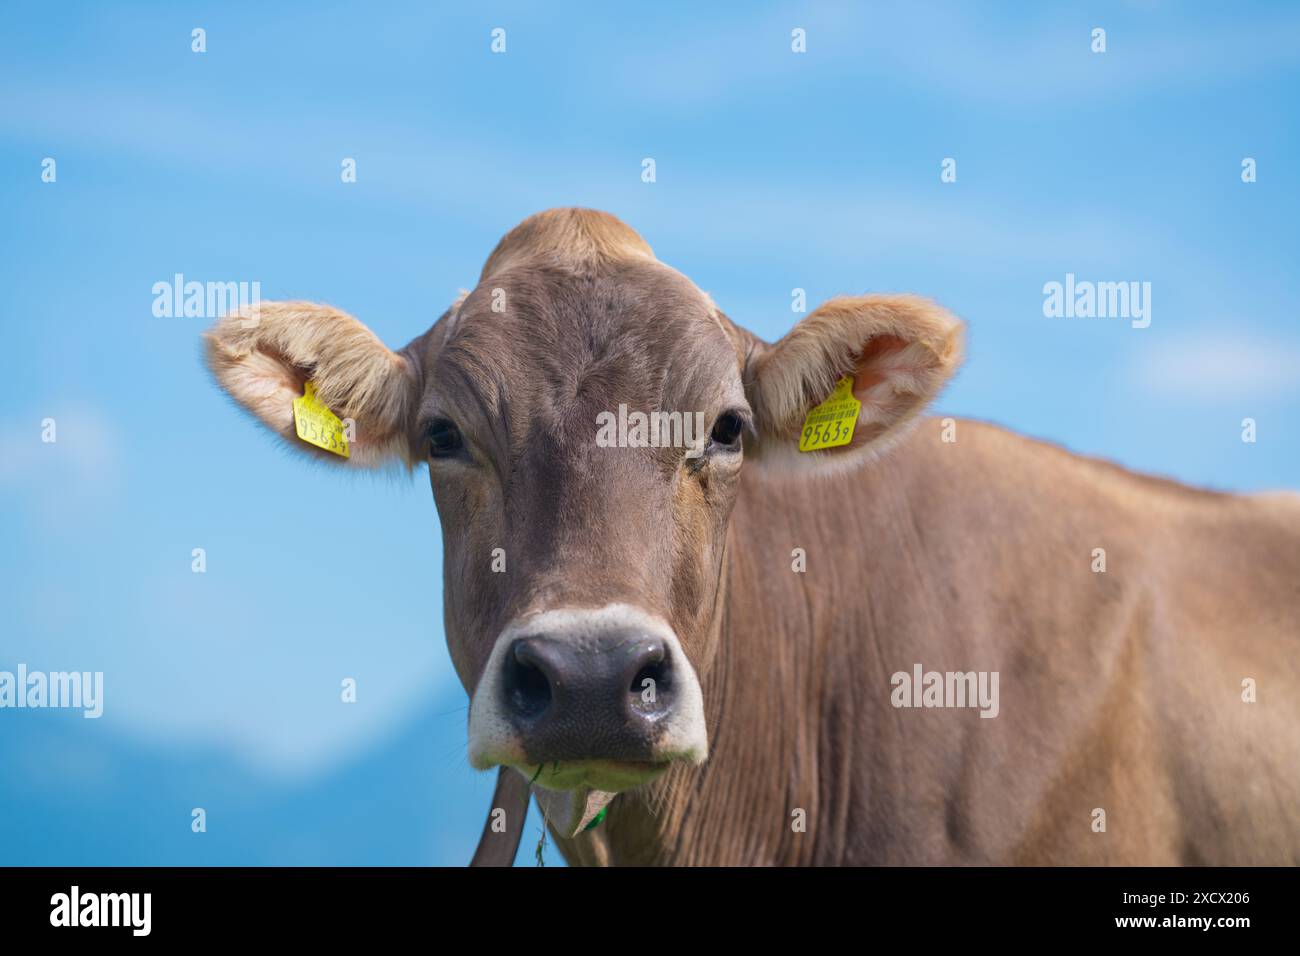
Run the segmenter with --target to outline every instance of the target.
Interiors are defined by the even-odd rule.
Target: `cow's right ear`
[[[308,302],[262,302],[220,319],[205,335],[207,364],[219,384],[242,406],[293,446],[328,460],[365,467],[411,458],[407,423],[416,388],[417,372],[408,358],[387,348],[362,322],[332,307]],[[306,383],[314,385],[316,398],[340,419],[353,422],[348,459],[320,449],[297,437],[293,400],[303,396]]]
[[[746,393],[755,417],[756,438],[747,448],[758,463],[782,473],[814,473],[854,466],[887,448],[925,408],[957,369],[962,357],[962,323],[932,301],[909,295],[868,295],[832,299],[815,310],[773,346],[756,343],[749,351],[745,369]],[[836,383],[847,375],[852,379],[851,393],[840,393]],[[840,444],[850,422],[854,426],[850,440]],[[852,413],[854,400],[861,405],[856,418]]]

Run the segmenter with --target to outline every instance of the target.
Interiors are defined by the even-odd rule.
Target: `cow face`
[[[587,785],[613,792],[644,781],[674,760],[703,761],[708,748],[698,670],[710,657],[727,525],[743,458],[742,432],[751,420],[737,344],[705,296],[683,277],[652,261],[631,257],[603,271],[576,270],[527,260],[490,273],[410,355],[423,372],[415,418],[444,532],[444,600],[450,649],[463,683],[474,691],[470,719],[470,759],[475,766],[543,767],[537,782],[553,789]],[[639,415],[669,425],[652,436],[618,427]]]
[[[958,364],[960,325],[943,310],[917,298],[876,296],[831,300],[771,347],[734,325],[687,278],[658,262],[640,237],[614,218],[584,210],[557,210],[535,216],[508,234],[489,259],[477,286],[407,348],[392,353],[355,320],[332,309],[303,303],[262,303],[255,315],[224,318],[208,335],[209,362],[221,384],[274,430],[314,454],[294,437],[292,401],[310,380],[324,403],[356,426],[351,463],[367,465],[394,458],[426,463],[443,532],[445,621],[450,654],[470,697],[470,761],[477,767],[514,766],[547,790],[613,793],[646,783],[674,762],[701,763],[709,750],[702,686],[721,638],[729,521],[744,466],[802,481],[818,470],[851,467],[882,448],[934,395]],[[846,374],[861,408],[851,443],[819,451],[797,451],[805,419]]]

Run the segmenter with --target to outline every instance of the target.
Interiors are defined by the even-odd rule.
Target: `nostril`
[[[628,689],[630,703],[634,711],[650,716],[661,713],[667,709],[672,689],[673,677],[671,663],[665,654],[663,645],[654,645],[648,654],[644,655]]]
[[[512,710],[521,717],[535,717],[543,712],[551,703],[552,695],[551,683],[539,663],[539,659],[527,640],[519,640],[513,644],[505,662],[504,689],[506,698]]]
[[[647,687],[647,683],[658,684],[665,683],[666,666],[662,661],[644,666],[635,675],[629,688],[629,692],[640,693]]]

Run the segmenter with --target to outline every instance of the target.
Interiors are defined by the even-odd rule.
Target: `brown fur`
[[[870,455],[885,452],[890,444],[880,439],[901,437],[910,421],[924,409],[955,371],[962,358],[962,326],[950,313],[933,303],[916,296],[871,295],[835,298],[816,309],[775,346],[756,349],[746,376],[752,380],[758,432],[765,435],[780,436],[786,441],[760,443],[758,452],[779,460],[779,466],[802,472],[823,474],[857,466]],[[854,394],[864,405],[852,442],[848,447],[804,453],[797,452],[798,438],[808,410],[831,392],[837,380],[848,373],[854,376]]]
[[[339,417],[357,422],[351,463],[376,466],[395,455],[405,455],[408,449],[407,417],[416,371],[404,358],[391,352],[366,326],[343,312],[324,305],[305,302],[265,302],[222,318],[205,335],[207,362],[215,378],[230,395],[281,437],[322,456],[337,457],[297,442],[291,401],[302,395],[305,382],[315,382],[317,397]]]
[[[815,484],[746,476],[732,519],[726,573],[730,594],[716,661],[703,688],[713,738],[710,762],[616,799],[602,832],[562,843],[565,854],[582,863],[599,852],[625,864],[1300,864],[1300,632],[1300,503],[1280,497],[1213,495],[1138,476],[978,422],[958,420],[956,444],[940,442],[941,422],[927,418],[884,459]],[[1000,670],[1002,709],[996,720],[957,710],[896,710],[889,704],[889,675],[918,662],[929,668]],[[787,555],[794,546],[808,549],[808,573],[791,574]],[[1259,703],[1241,702],[1241,678],[1260,681]],[[1092,548],[1107,548],[1108,572],[1090,571]],[[791,832],[793,809],[807,811],[807,833]],[[1090,828],[1095,807],[1108,813],[1105,834]]]
[[[498,244],[487,260],[480,276],[480,285],[499,272],[523,266],[556,266],[580,275],[593,275],[627,261],[655,261],[654,253],[639,235],[615,217],[594,210],[561,208],[542,212],[530,217],[511,230]]]
[[[480,285],[402,352],[390,353],[341,312],[299,304],[271,308],[272,323],[246,334],[223,321],[209,339],[214,374],[242,402],[284,435],[287,402],[310,374],[336,409],[355,410],[391,451],[417,458],[428,422],[454,420],[469,442],[463,458],[430,462],[430,479],[443,528],[445,628],[453,661],[467,691],[475,689],[495,637],[506,624],[539,609],[629,603],[668,620],[703,683],[710,760],[614,798],[603,826],[559,843],[569,861],[596,864],[1127,863],[1300,863],[1300,506],[1293,496],[1223,496],[1145,477],[977,422],[957,421],[955,442],[942,442],[939,422],[919,416],[960,362],[960,324],[940,307],[909,295],[833,299],[771,347],[729,321],[689,280],[661,264],[630,228],[599,212],[557,209],[513,229],[488,260]],[[742,456],[718,453],[691,463],[676,449],[597,448],[594,416],[623,402],[634,408],[739,413],[753,422]],[[1000,672],[1001,714],[990,721],[971,710],[895,709],[889,676],[918,662],[928,670]],[[865,407],[852,445],[804,456],[793,449],[803,417],[848,372]],[[507,574],[488,573],[494,548],[508,555]],[[1258,703],[1241,702],[1241,681],[1259,681]],[[1106,573],[1091,571],[1093,548],[1107,550]],[[807,573],[791,570],[793,550],[806,552]],[[1106,810],[1107,831],[1092,832],[1094,809]],[[493,290],[505,291],[506,312],[492,312]],[[791,828],[796,810],[806,815],[806,833]]]

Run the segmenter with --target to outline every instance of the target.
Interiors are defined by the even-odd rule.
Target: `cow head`
[[[672,763],[705,761],[709,740],[701,688],[720,640],[729,519],[744,469],[760,468],[795,482],[854,465],[886,446],[941,388],[959,362],[960,326],[946,311],[912,296],[868,296],[830,300],[770,347],[731,322],[693,282],[660,262],[634,230],[602,212],[566,209],[536,214],[509,233],[488,259],[476,288],[459,299],[429,330],[399,351],[391,351],[355,319],[325,305],[263,302],[253,313],[225,317],[207,334],[208,362],[221,385],[274,431],[305,452],[344,462],[295,439],[292,404],[307,382],[339,417],[356,423],[350,466],[426,462],[443,533],[445,626],[452,661],[471,698],[469,759],[476,767],[513,766],[550,791],[615,793],[651,780]],[[820,451],[797,451],[804,420],[846,374],[862,407],[851,443]]]

